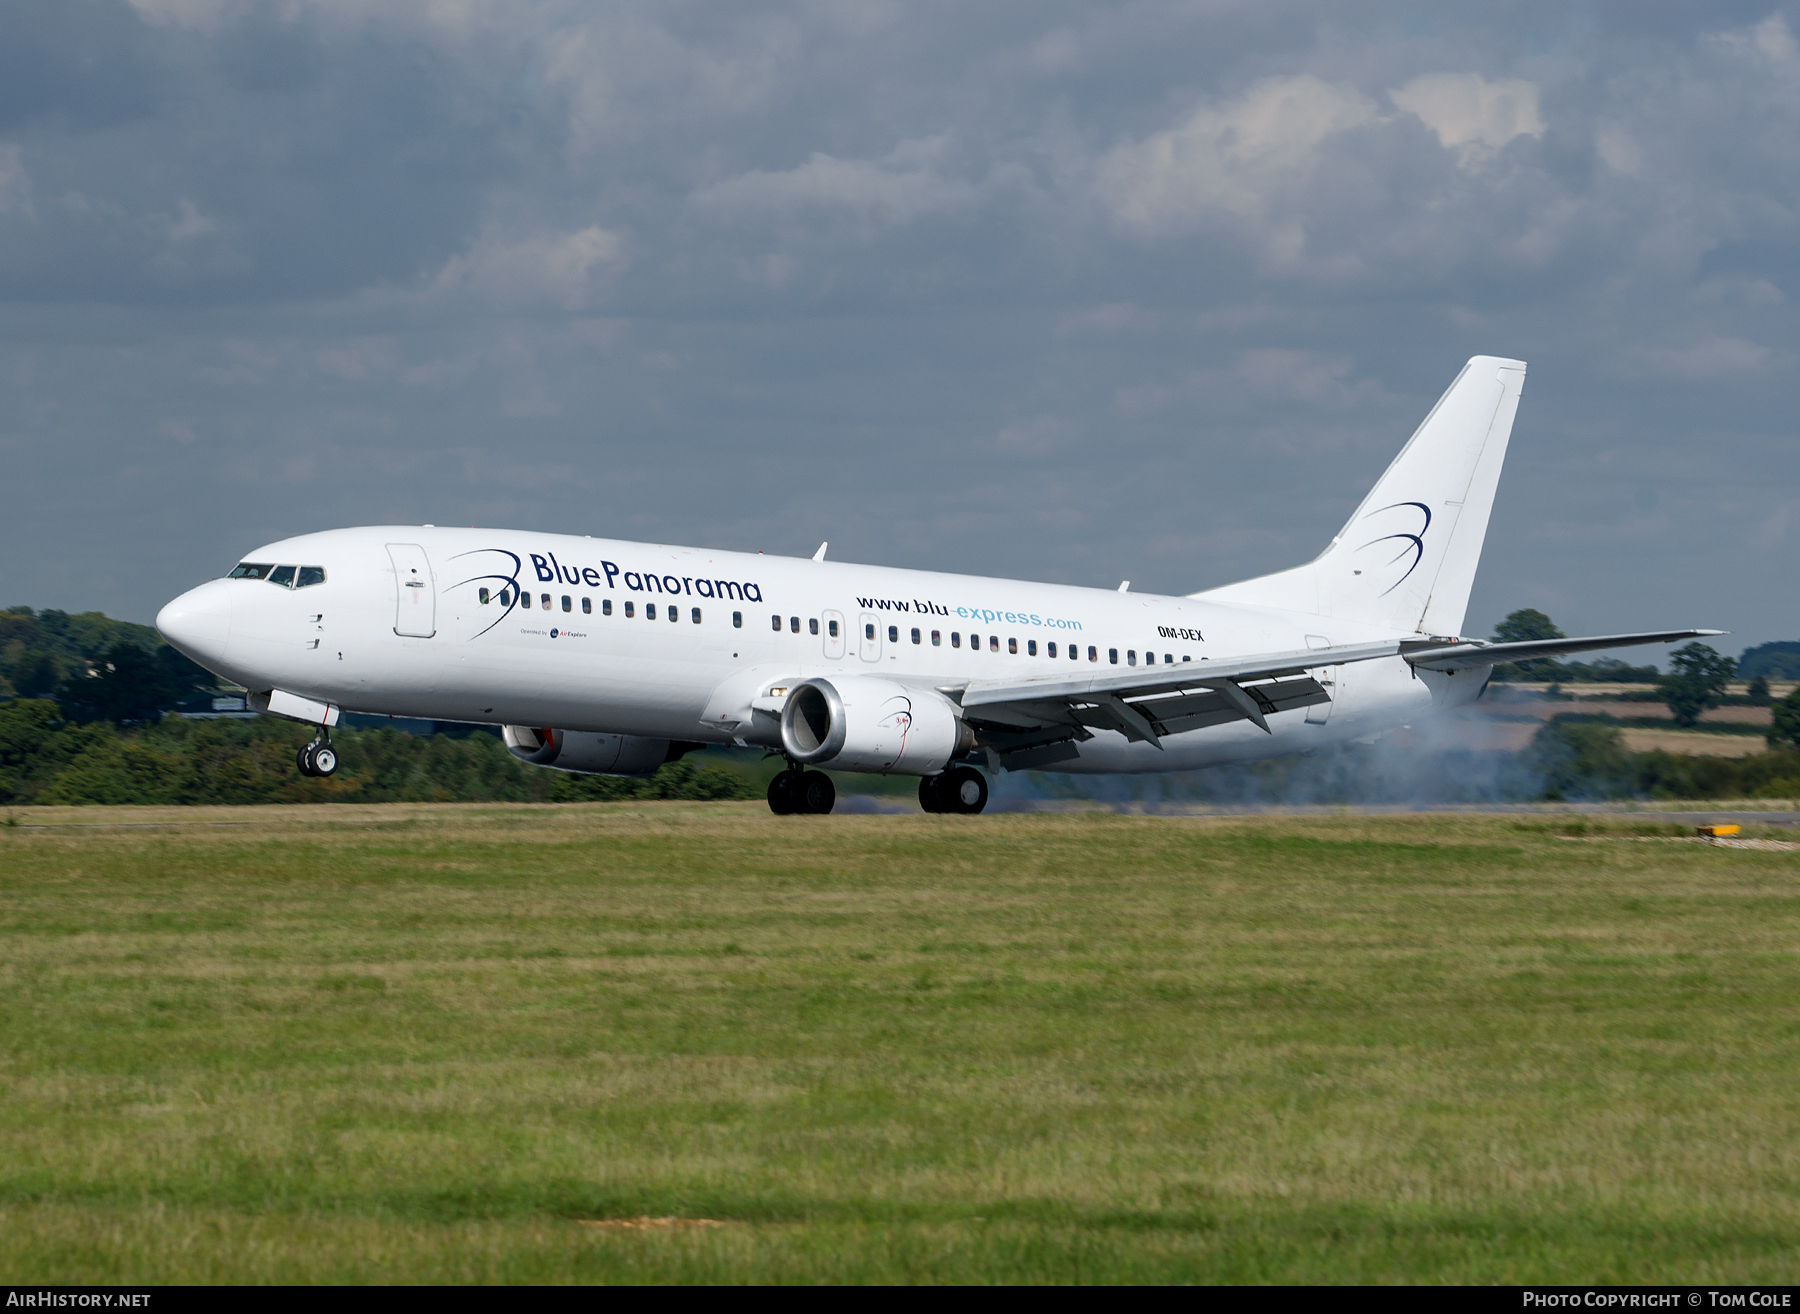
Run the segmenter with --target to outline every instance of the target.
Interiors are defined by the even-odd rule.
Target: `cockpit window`
[[[268,582],[284,587],[292,587],[296,567],[286,565],[282,565],[274,568],[267,576]]]
[[[258,564],[245,562],[238,565],[229,573],[228,578],[237,579],[265,579],[272,568],[269,564]]]
[[[316,566],[303,566],[298,568],[298,574],[295,588],[301,588],[324,583],[326,578],[324,568]]]

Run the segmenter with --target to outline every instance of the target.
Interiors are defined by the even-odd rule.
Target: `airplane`
[[[162,608],[155,623],[170,644],[212,672],[247,689],[249,707],[317,727],[295,760],[302,774],[329,777],[338,764],[329,734],[345,711],[498,725],[512,755],[534,765],[574,772],[639,776],[708,745],[759,746],[786,759],[767,792],[775,814],[830,813],[836,790],[826,769],[919,776],[919,804],[929,813],[980,813],[988,800],[987,772],[1129,773],[1185,770],[1307,751],[1380,733],[1480,697],[1497,663],[1717,635],[1694,629],[1492,644],[1460,635],[1527,366],[1518,360],[1472,357],[1338,534],[1315,560],[1268,576],[1178,596],[882,567],[809,559],[502,529],[393,525],[329,530],[272,542]]]

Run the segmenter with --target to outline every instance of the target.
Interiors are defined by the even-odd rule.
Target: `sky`
[[[1471,354],[1523,357],[1530,369],[1465,633],[1485,635],[1508,610],[1537,606],[1573,634],[1698,625],[1732,630],[1722,649],[1800,636],[1796,298],[1800,298],[1800,13],[1766,3],[1184,3],[572,2],[557,0],[9,0],[0,19],[0,544],[11,602],[150,620],[163,602],[276,537],[351,524],[482,524],[804,556],[829,539],[831,558],[1180,594],[1302,562],[1323,547]]]

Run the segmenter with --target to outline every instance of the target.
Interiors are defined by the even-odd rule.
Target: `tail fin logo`
[[[1374,568],[1385,574],[1404,563],[1404,568],[1398,577],[1382,591],[1382,597],[1395,590],[1413,573],[1422,560],[1425,548],[1423,539],[1432,522],[1432,511],[1424,502],[1408,501],[1381,508],[1364,517],[1364,521],[1398,512],[1399,519],[1391,518],[1372,528],[1393,528],[1395,532],[1383,534],[1361,545],[1359,553],[1383,544],[1397,544],[1398,551]],[[1419,512],[1423,519],[1414,532],[1410,530],[1413,511]]]

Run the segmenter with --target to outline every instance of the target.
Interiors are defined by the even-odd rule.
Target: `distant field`
[[[1159,1281],[1793,1283],[1800,1267],[1800,852],[1709,849],[1650,817],[1458,816],[1161,818],[1085,815],[771,817],[760,804],[18,810],[0,837],[0,1279],[9,1282]],[[583,1224],[650,1216],[716,1220],[720,1227],[634,1229]]]

